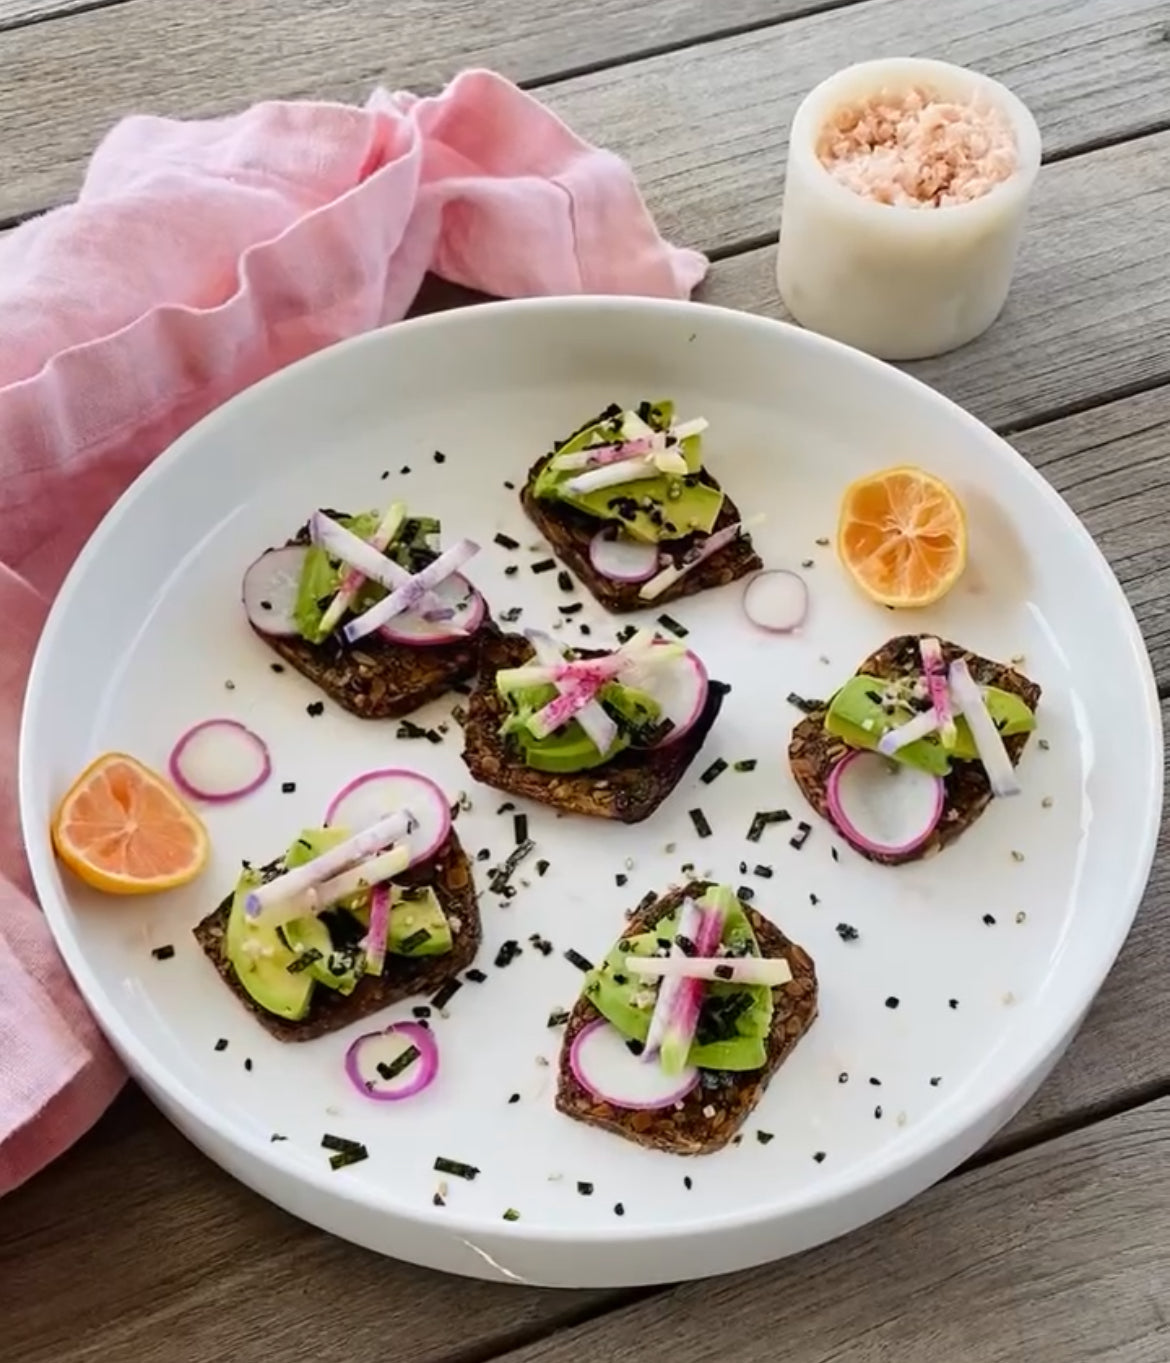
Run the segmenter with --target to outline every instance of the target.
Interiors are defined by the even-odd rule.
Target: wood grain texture
[[[666,1291],[618,1312],[505,1356],[504,1363],[575,1363],[588,1357],[630,1363],[648,1358],[647,1341],[668,1341],[671,1363],[768,1363],[782,1356],[806,1363],[1020,1363],[1089,1363],[1160,1363],[1170,1356],[1170,1243],[1164,1232],[1170,1212],[1170,1169],[1163,1155],[1170,1135],[1170,1099],[1149,1105],[939,1186],[912,1204],[848,1239],[762,1270]]]
[[[48,20],[101,5],[118,5],[131,0],[0,0],[0,34],[14,27]]]
[[[466,1281],[389,1261],[310,1228],[249,1193],[199,1154],[131,1087],[89,1136],[46,1174],[0,1202],[0,1356],[12,1363],[250,1363],[436,1363],[489,1355],[630,1294],[557,1292]]]
[[[1164,228],[1170,212],[1170,133],[1159,133],[1042,168],[1013,287],[1004,315],[981,338],[957,352],[905,367],[998,429],[1017,429],[1072,406],[1084,406],[1136,388],[1170,380],[1170,235]],[[716,263],[699,295],[705,302],[785,318],[775,281],[775,247],[769,246]]]
[[[438,87],[463,67],[487,66],[525,84],[737,28],[854,0],[578,0],[245,0],[182,4],[172,0],[130,0],[125,4],[78,13],[0,34],[0,220],[19,215],[72,198],[94,145],[117,119],[130,112],[204,116],[235,110],[261,99],[322,98],[361,102],[378,83],[427,91]],[[49,7],[34,0],[0,0],[0,26],[6,3],[14,14]]]

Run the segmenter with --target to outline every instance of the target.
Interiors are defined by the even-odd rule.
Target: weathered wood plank
[[[954,353],[905,367],[995,427],[1017,429],[1055,412],[1170,379],[1170,236],[1164,228],[1170,211],[1170,133],[1160,133],[1043,167],[1014,285],[1002,318],[978,340]],[[715,264],[701,294],[705,301],[774,317],[786,316],[775,287],[775,247],[769,246]]]
[[[642,0],[524,0],[346,0],[215,0],[214,24],[203,5],[178,4],[171,0],[133,0],[121,5],[80,13],[0,34],[0,129],[0,220],[71,198],[93,146],[118,118],[132,111],[200,117],[232,110],[261,99],[315,97],[360,102],[377,83],[423,90],[437,88],[461,68],[488,65],[525,84],[735,29],[827,7],[847,6],[857,0]],[[0,0],[0,21],[53,7],[57,0]]]
[[[646,1340],[668,1340],[671,1363],[699,1363],[716,1356],[724,1363],[764,1363],[781,1355],[807,1363],[861,1363],[889,1357],[904,1363],[968,1360],[972,1363],[1055,1363],[1108,1358],[1111,1363],[1153,1363],[1170,1355],[1170,1244],[1163,1230],[1170,1212],[1170,1171],[1163,1154],[1170,1131],[1170,1101],[1165,1099],[949,1182],[873,1226],[843,1241],[756,1272],[680,1287],[505,1356],[503,1363],[568,1363],[588,1357],[627,1363],[647,1357]]]
[[[96,6],[94,0],[0,0],[0,33],[11,27],[51,19]],[[129,0],[104,0],[108,4],[118,5]],[[102,0],[95,1],[100,4]]]
[[[83,1143],[44,1175],[0,1202],[0,1318],[4,1323],[3,1357],[22,1363],[92,1363],[112,1359],[148,1363],[203,1363],[214,1358],[250,1363],[297,1359],[323,1363],[378,1363],[389,1358],[425,1363],[459,1359],[470,1345],[483,1357],[611,1303],[626,1301],[630,1294],[555,1292],[470,1282],[391,1262],[309,1228],[247,1191],[195,1152],[136,1089],[130,1089]]]

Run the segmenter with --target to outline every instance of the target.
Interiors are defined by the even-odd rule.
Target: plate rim
[[[174,1104],[228,1146],[329,1201],[340,1200],[387,1218],[463,1236],[499,1233],[498,1220],[445,1208],[441,1220],[431,1207],[410,1207],[385,1190],[345,1184],[285,1156],[281,1148],[240,1128],[172,1072],[122,1019],[63,918],[67,909],[52,888],[53,853],[33,791],[31,736],[40,724],[39,693],[79,581],[117,533],[138,499],[215,426],[323,363],[338,362],[340,355],[385,344],[388,332],[402,335],[456,328],[478,313],[570,315],[583,312],[650,312],[696,324],[704,319],[764,335],[779,330],[800,338],[795,343],[864,369],[947,410],[951,419],[999,445],[1104,575],[1141,681],[1149,763],[1140,784],[1150,797],[1136,855],[1117,902],[1128,907],[1111,918],[1106,948],[1086,971],[1075,1009],[1050,1014],[996,1070],[992,1090],[984,1080],[968,1098],[928,1125],[912,1129],[876,1163],[863,1160],[777,1204],[693,1217],[664,1224],[565,1227],[518,1221],[508,1226],[509,1237],[529,1243],[652,1243],[699,1234],[745,1230],[838,1204],[898,1178],[984,1121],[1022,1087],[1079,1027],[1117,959],[1137,917],[1155,859],[1162,818],[1165,780],[1161,703],[1149,653],[1131,605],[1104,553],[1064,498],[1008,440],[944,394],[905,371],[844,344],[777,319],[695,301],[623,296],[578,295],[493,301],[394,322],[329,345],[258,381],[207,413],[161,452],[122,493],[90,536],[60,586],[41,630],[25,689],[18,738],[18,805],[22,836],[34,888],[56,946],[94,1019],[132,1074],[139,1071]]]

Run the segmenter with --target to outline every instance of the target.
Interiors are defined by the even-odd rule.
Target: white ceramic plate
[[[1130,610],[1099,552],[1059,497],[1006,444],[948,402],[892,369],[794,328],[705,307],[619,300],[555,300],[483,307],[407,323],[329,350],[254,388],[181,438],[125,495],[85,550],[55,606],[36,660],[24,723],[21,801],[31,864],[52,930],[89,1003],[132,1070],[166,1112],[213,1160],[297,1215],[382,1252],[459,1273],[562,1286],[644,1283],[707,1275],[786,1255],[854,1227],[917,1193],[973,1151],[1028,1097],[1069,1039],[1124,940],[1149,870],[1161,808],[1161,737],[1152,672]],[[240,859],[273,857],[348,778],[372,766],[413,765],[475,802],[457,826],[469,849],[491,848],[492,865],[513,846],[513,824],[496,793],[472,786],[453,731],[442,746],[396,740],[394,724],[305,714],[315,691],[291,671],[279,676],[238,608],[241,571],[262,548],[282,541],[319,504],[364,509],[398,496],[486,546],[468,571],[496,608],[523,606],[523,623],[551,625],[565,600],[553,576],[530,573],[535,535],[512,492],[537,454],[608,402],[672,396],[682,416],[707,416],[706,459],[742,508],[768,515],[756,541],[769,566],[805,567],[813,607],[800,637],[760,637],[740,616],[738,586],[673,605],[694,646],[733,690],[699,760],[651,822],[626,829],[527,809],[547,871],[504,908],[484,896],[486,984],[465,986],[437,1027],[443,1075],[423,1097],[393,1107],[364,1101],[343,1080],[341,1054],[360,1027],[308,1044],[283,1046],[265,1034],[215,976],[189,931],[232,885]],[[599,957],[619,931],[625,907],[676,878],[686,860],[719,879],[754,884],[757,905],[814,955],[821,981],[821,1016],[773,1082],[736,1148],[690,1161],[647,1151],[555,1113],[549,1010],[572,1003],[582,979],[561,950]],[[862,862],[805,809],[785,767],[791,692],[824,695],[890,634],[921,625],[1002,660],[1020,655],[1044,691],[1038,736],[1022,761],[1023,796],[997,805],[950,852],[895,871]],[[208,810],[214,864],[197,885],[148,903],[88,893],[56,866],[46,833],[51,809],[79,768],[102,750],[124,749],[159,768],[184,728],[213,714],[241,718],[270,741],[276,778],[242,804]],[[970,513],[970,570],[944,603],[910,620],[870,605],[849,587],[829,547],[842,487],[860,473],[907,460],[928,466],[955,486]],[[793,825],[771,827],[757,846],[744,840],[754,810],[781,805],[815,825],[803,852],[789,846]],[[319,1141],[326,1130],[366,1142],[369,1161],[332,1173]],[[505,971],[491,966],[500,942],[539,931],[559,948],[549,959],[529,949]],[[475,1183],[450,1180],[446,1207],[434,1207],[437,1154],[480,1166]],[[758,769],[700,785],[699,774],[715,758],[759,757]],[[580,616],[600,643],[619,625],[591,602]],[[687,815],[704,808],[715,833],[699,842]],[[740,874],[740,860],[774,866],[770,881]],[[497,530],[523,541],[519,556],[492,545]],[[161,943],[175,943],[173,960],[151,959]]]

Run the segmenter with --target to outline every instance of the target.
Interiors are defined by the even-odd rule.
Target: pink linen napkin
[[[127,484],[178,434],[218,404],[268,373],[339,339],[402,317],[427,271],[493,296],[616,292],[685,298],[705,274],[705,258],[661,239],[625,162],[582,141],[540,104],[494,73],[469,70],[433,98],[376,91],[364,108],[318,103],[266,103],[236,117],[196,123],[132,116],[114,129],[95,153],[77,203],[31,221],[0,242],[0,726],[0,1195],[18,1185],[75,1141],[108,1105],[124,1078],[59,959],[36,904],[21,845],[16,805],[17,728],[28,666],[51,599],[82,544]]]

